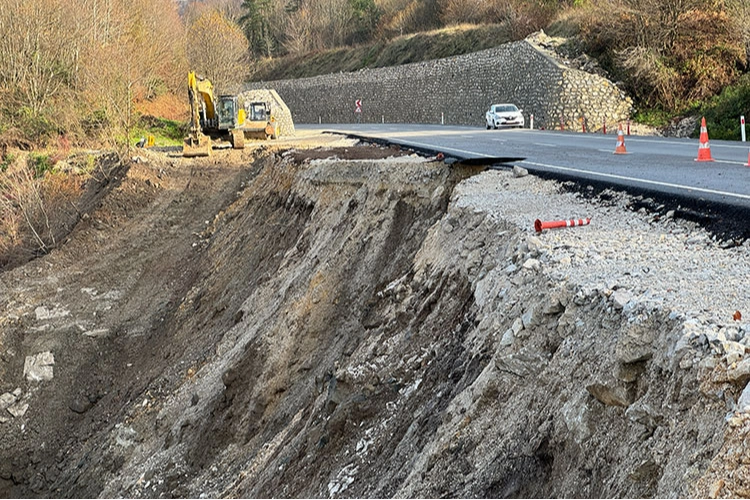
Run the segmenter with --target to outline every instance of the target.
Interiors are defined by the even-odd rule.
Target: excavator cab
[[[218,130],[231,130],[240,125],[238,114],[238,101],[236,96],[224,95],[226,96],[220,96],[218,110]]]

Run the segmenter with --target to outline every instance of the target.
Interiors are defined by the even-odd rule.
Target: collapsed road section
[[[750,269],[749,244],[723,249],[696,223],[627,209],[632,200],[621,192],[587,199],[550,180],[454,165],[328,136],[286,150],[240,151],[198,159],[168,158],[153,152],[128,170],[121,183],[71,234],[69,242],[48,255],[0,275],[0,405],[0,491],[4,496],[247,497],[563,497],[734,496],[749,487],[744,459],[737,446],[750,430],[747,346],[750,342],[750,298],[743,288]],[[585,218],[589,226],[534,231],[534,222]]]

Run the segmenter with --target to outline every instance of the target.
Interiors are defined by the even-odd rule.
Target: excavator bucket
[[[183,146],[183,157],[203,157],[210,156],[212,148],[210,137],[200,133],[191,135],[185,138]]]

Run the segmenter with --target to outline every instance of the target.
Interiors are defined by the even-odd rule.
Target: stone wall
[[[628,119],[632,109],[632,101],[611,82],[600,76],[567,67],[530,40],[525,40],[466,55],[393,67],[361,70],[356,72],[332,74],[309,78],[248,84],[248,88],[272,88],[277,90],[290,109],[296,123],[352,123],[359,118],[362,122],[411,123],[438,123],[485,126],[485,111],[494,103],[513,102],[523,109],[528,127],[530,114],[534,114],[535,128],[560,128],[561,120],[567,129],[581,129],[581,116],[587,121],[589,131],[601,129],[604,120],[611,124]],[[354,112],[356,99],[362,99],[361,118]]]

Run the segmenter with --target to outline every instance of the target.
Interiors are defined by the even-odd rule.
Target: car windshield
[[[501,106],[495,106],[495,111],[496,113],[507,112],[513,112],[518,111],[518,108],[514,105],[503,105]]]

